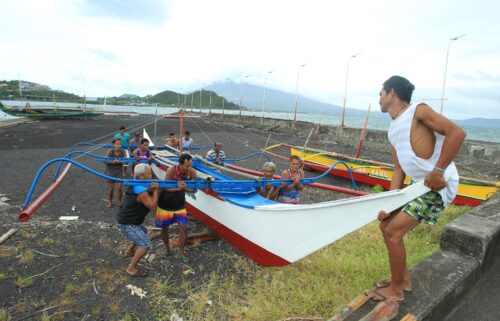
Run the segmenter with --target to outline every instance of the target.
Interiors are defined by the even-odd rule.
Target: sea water
[[[96,108],[114,112],[122,111],[125,112],[136,112],[142,114],[156,114],[161,115],[177,112],[177,107],[163,107],[141,106],[94,105],[88,104],[88,108]],[[474,140],[500,143],[500,128],[494,128],[467,126],[461,126],[467,134],[467,139]],[[319,124],[339,126],[341,123],[341,115],[324,115],[304,113],[297,113],[297,121],[303,121],[310,122],[314,124],[321,123]],[[272,118],[288,120],[292,120],[293,116],[292,113],[267,111],[258,111],[244,110],[241,115],[250,116]],[[390,123],[390,116],[383,114],[374,114],[370,116],[368,123],[368,129],[381,130],[387,131]],[[365,117],[351,116],[347,113],[344,120],[345,126],[355,128],[363,128],[365,121]],[[2,101],[3,105],[14,106],[25,106],[28,101]],[[53,102],[28,102],[33,106],[54,106]],[[81,107],[81,104],[69,103],[56,103],[60,107]],[[15,118],[0,111],[0,121]],[[229,110],[225,109],[223,113],[232,115],[239,114],[239,110]],[[222,109],[212,109],[211,112],[217,114],[222,114]],[[207,114],[209,109],[202,109],[202,113]],[[195,107],[192,110],[198,113],[200,109]],[[186,111],[190,111],[191,107],[186,107]]]

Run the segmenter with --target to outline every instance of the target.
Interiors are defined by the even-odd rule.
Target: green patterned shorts
[[[444,205],[441,197],[439,193],[431,191],[415,199],[404,206],[402,210],[403,211],[418,221],[426,223],[430,225],[434,225],[437,223],[440,213],[444,210]]]

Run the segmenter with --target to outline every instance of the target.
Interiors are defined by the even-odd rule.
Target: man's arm
[[[405,172],[402,169],[398,159],[397,154],[394,148],[391,148],[391,154],[393,161],[394,165],[394,169],[392,178],[390,186],[390,190],[399,189],[403,187],[404,180],[406,176]]]
[[[394,148],[391,148],[391,154],[393,161],[394,165],[394,169],[392,178],[390,186],[390,190],[399,189],[403,187],[404,180],[406,176],[406,174],[403,170],[400,164],[398,159],[397,154]],[[380,211],[378,215],[378,220],[383,221],[390,217],[392,215],[401,211],[401,207],[391,212]]]
[[[151,197],[147,191],[142,192],[142,193],[137,196],[137,201],[141,202],[146,207],[150,210],[151,210],[157,207],[158,197],[158,183],[152,183],[151,187],[150,188],[153,192],[153,196]]]
[[[435,165],[435,167],[439,169],[434,169],[425,179],[425,185],[429,187],[434,191],[438,191],[446,186],[443,172],[456,157],[460,151],[461,147],[466,136],[465,132],[458,126],[446,118],[436,112],[426,104],[419,104],[416,109],[415,115],[416,119],[429,129],[438,133],[444,136],[443,144],[441,149],[441,153],[439,158]]]
[[[191,180],[196,180],[196,170],[192,168],[190,168],[191,173],[190,174]],[[194,193],[196,191],[193,189],[185,188],[185,191],[190,193]]]
[[[454,160],[460,151],[461,147],[466,136],[465,132],[461,128],[451,121],[438,113],[437,113],[427,105],[422,103],[417,106],[415,115],[416,119],[428,128],[444,136],[444,140],[440,157],[435,166],[445,170],[450,163]]]

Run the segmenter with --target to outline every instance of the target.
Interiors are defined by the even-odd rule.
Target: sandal
[[[364,293],[365,296],[369,297],[369,299],[370,299],[377,302],[386,301],[388,300],[388,297],[375,289],[373,290],[366,290]],[[401,304],[404,302],[404,298],[400,300],[392,300],[395,302]],[[378,297],[374,297],[373,295],[377,296]]]
[[[374,286],[378,289],[389,287],[391,284],[391,280],[389,279],[384,279],[374,282]],[[404,286],[403,291],[406,292],[410,292],[413,290],[410,288],[405,288]]]

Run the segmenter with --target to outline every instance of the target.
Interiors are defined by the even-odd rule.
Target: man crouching
[[[117,215],[118,226],[122,232],[132,243],[125,252],[125,256],[132,256],[131,261],[126,271],[129,276],[136,277],[143,277],[148,274],[144,271],[139,271],[137,266],[140,261],[152,246],[151,242],[147,236],[147,229],[143,224],[146,217],[150,210],[156,208],[158,199],[158,183],[152,183],[150,187],[140,186],[130,186],[125,189],[125,194],[119,211]],[[135,177],[139,180],[148,180],[152,178],[152,173],[150,165],[146,164],[137,164],[134,169]]]

